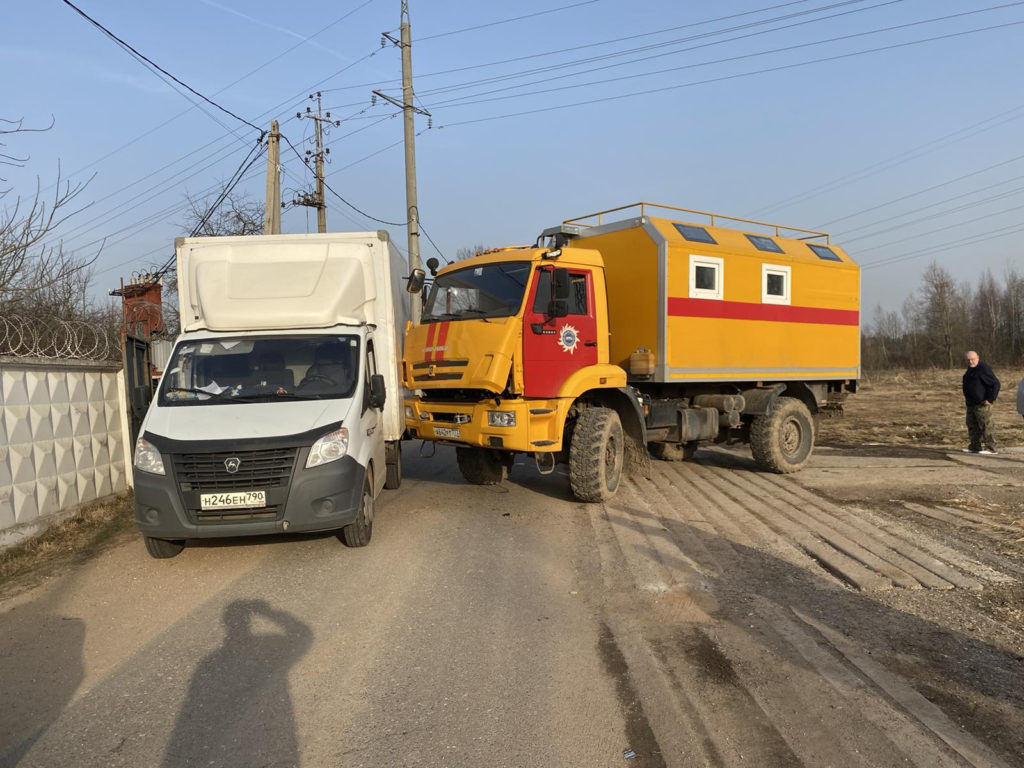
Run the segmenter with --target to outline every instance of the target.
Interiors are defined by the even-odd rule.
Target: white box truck
[[[189,539],[335,530],[348,546],[365,546],[371,539],[375,500],[383,488],[398,487],[401,477],[402,400],[401,339],[408,318],[407,265],[385,232],[186,238],[175,240],[181,331],[140,430],[133,461],[136,521],[152,557],[174,557]]]

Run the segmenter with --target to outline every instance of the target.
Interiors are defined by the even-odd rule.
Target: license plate
[[[237,492],[201,494],[200,499],[200,505],[202,509],[249,508],[266,506],[265,491],[235,491]]]
[[[435,436],[439,437],[456,438],[460,438],[460,432],[458,428],[438,427],[434,427]]]

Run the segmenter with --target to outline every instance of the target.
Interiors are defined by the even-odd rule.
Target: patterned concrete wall
[[[32,362],[0,359],[0,532],[30,523],[126,489],[127,484],[121,401],[119,397],[120,370],[107,363],[65,361]]]

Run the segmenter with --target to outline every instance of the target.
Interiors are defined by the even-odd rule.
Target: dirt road
[[[570,500],[565,476],[540,477],[523,461],[502,488],[465,486],[448,448],[429,461],[406,454],[406,481],[380,503],[373,543],[364,550],[347,550],[331,537],[191,546],[174,561],[151,561],[134,535],[81,565],[0,602],[0,766],[529,766],[1024,766],[1024,566],[1019,499],[1024,492],[1024,449],[986,458],[913,445],[824,448],[804,472],[789,477],[757,473],[746,449],[701,449],[691,463],[654,463],[650,479],[631,480],[608,505],[583,505]]]

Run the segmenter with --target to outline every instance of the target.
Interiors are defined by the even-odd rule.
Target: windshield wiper
[[[489,322],[486,311],[478,308],[466,308],[454,313],[455,318],[470,314],[478,314],[485,322]]]

